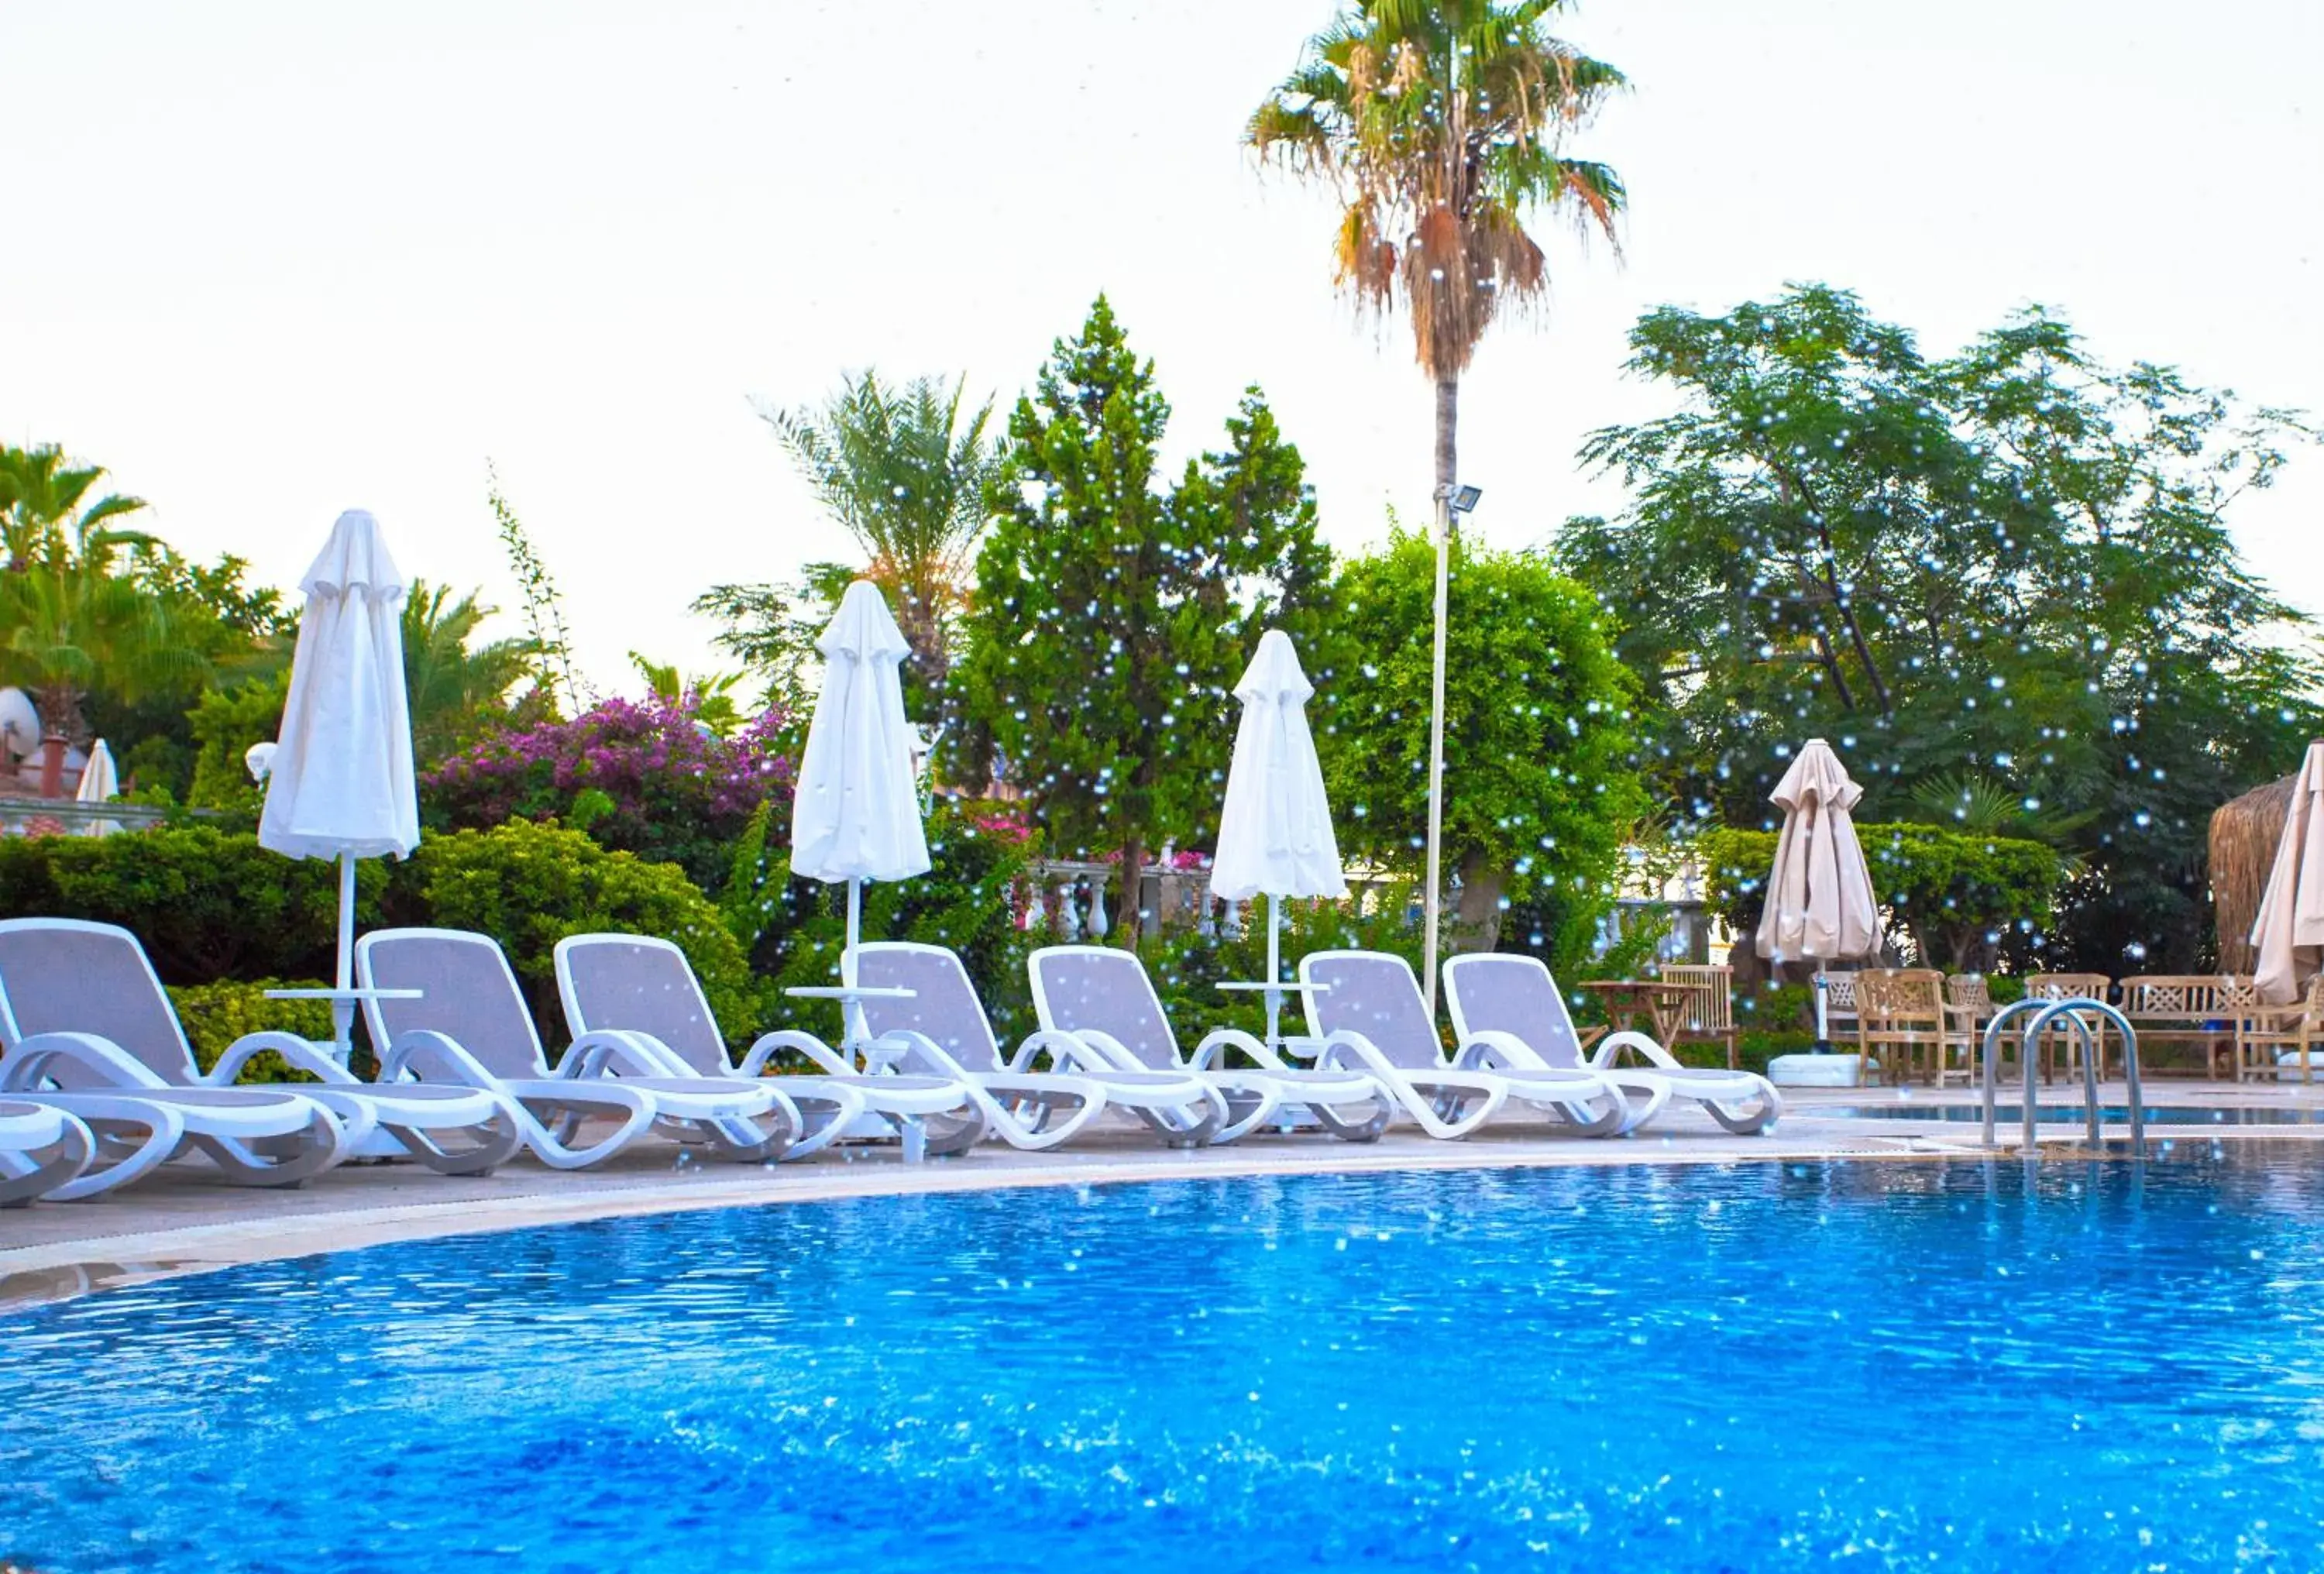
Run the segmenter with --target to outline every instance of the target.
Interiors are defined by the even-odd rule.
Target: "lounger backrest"
[[[23,1038],[51,1032],[80,1032],[106,1039],[126,1052],[166,1083],[183,1086],[196,1081],[196,1065],[174,1010],[138,939],[124,928],[79,920],[27,918],[0,921],[0,1051],[11,1048]],[[54,1081],[62,1087],[105,1086],[106,1079],[64,1063],[51,1063]]]
[[[1385,953],[1340,951],[1311,953],[1301,960],[1300,977],[1304,983],[1328,986],[1305,997],[1310,1031],[1318,1037],[1340,1031],[1356,1032],[1370,1040],[1392,1064],[1408,1071],[1442,1070],[1444,1064],[1441,1043],[1410,966],[1402,958]]]
[[[678,1055],[691,1070],[704,1076],[718,1076],[731,1071],[724,1037],[683,951],[660,938],[615,934],[593,934],[568,937],[558,943],[556,960],[560,998],[568,1029],[576,1039],[589,1032],[615,1030],[650,1035]]]
[[[1134,953],[1108,947],[1081,945],[1038,949],[1028,961],[1028,972],[1039,1026],[1052,1031],[1093,1030],[1105,1033],[1124,1045],[1141,1064],[1157,1069],[1178,1069],[1181,1063],[1176,1039],[1143,964]]]
[[[915,991],[911,999],[869,999],[862,1004],[865,1025],[874,1037],[900,1030],[918,1033],[932,1040],[970,1072],[997,1072],[1004,1069],[996,1041],[976,990],[960,958],[948,948],[912,943],[869,943],[857,947],[857,982],[866,988],[900,988]]]
[[[1447,997],[1457,1036],[1465,1039],[1482,1031],[1508,1033],[1530,1047],[1546,1066],[1566,1068],[1582,1065],[1582,1057],[1566,1004],[1545,964],[1537,958],[1507,953],[1473,953],[1451,960],[1444,969]]]
[[[364,1004],[373,1040],[383,1056],[401,1035],[419,1030],[435,1031],[455,1041],[494,1076],[516,1079],[546,1077],[549,1070],[525,999],[496,942],[483,934],[440,929],[392,929],[371,932],[356,943],[358,979],[366,988],[418,990],[418,999],[367,999]]]

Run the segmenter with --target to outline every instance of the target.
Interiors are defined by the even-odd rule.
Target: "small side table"
[[[1679,1025],[1691,991],[1686,988],[1648,980],[1619,980],[1585,982],[1579,989],[1599,997],[1616,1031],[1632,1028],[1640,1017],[1647,1019],[1655,1042],[1668,1046]]]
[[[351,1036],[355,1008],[367,1000],[405,1000],[423,999],[426,991],[417,989],[345,987],[272,989],[263,991],[265,999],[283,1000],[326,1000],[333,1005],[334,1037],[329,1046],[334,1058],[344,1067],[348,1064],[351,1053]]]

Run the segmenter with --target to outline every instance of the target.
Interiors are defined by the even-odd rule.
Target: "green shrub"
[[[170,988],[169,993],[201,1071],[208,1072],[230,1045],[248,1034],[268,1030],[285,1031],[324,1044],[331,1038],[331,1008],[326,1001],[270,1000],[264,995],[270,988],[321,988],[320,981],[263,979],[248,982],[228,981]],[[281,1057],[270,1052],[252,1058],[236,1079],[242,1083],[314,1081],[309,1074],[292,1072]]]
[[[337,868],[327,861],[290,860],[258,847],[254,835],[192,824],[162,826],[102,838],[60,836],[0,839],[0,916],[42,916],[79,918],[121,925],[140,936],[165,984],[200,984],[259,977],[311,977],[329,973],[333,963],[337,907]],[[358,920],[377,923],[389,873],[374,860],[358,865]]]
[[[761,1027],[761,994],[742,948],[710,900],[674,865],[644,862],[630,853],[606,851],[585,834],[556,824],[515,819],[488,830],[465,831],[424,841],[411,861],[408,883],[427,924],[488,934],[501,943],[530,999],[548,1045],[566,1039],[556,990],[553,955],[556,943],[571,934],[604,931],[632,933],[667,938],[687,953],[719,1025],[730,1040],[744,1041]]]

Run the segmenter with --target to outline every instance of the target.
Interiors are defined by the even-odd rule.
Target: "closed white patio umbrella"
[[[336,989],[331,990],[335,1053],[344,1063],[348,1053],[355,1005],[353,958],[356,858],[409,856],[420,840],[400,620],[406,586],[369,511],[352,510],[339,516],[321,553],[300,583],[307,598],[294,655],[290,692],[272,761],[258,838],[261,844],[292,858],[336,858],[340,875]]]
[[[100,738],[94,742],[83,769],[75,795],[76,800],[82,805],[97,805],[110,801],[118,795],[118,778],[112,753],[106,742]],[[99,820],[88,824],[87,834],[101,838],[118,828],[114,821]]]
[[[2310,742],[2298,776],[2271,873],[2250,939],[2257,953],[2256,981],[2260,999],[2270,1005],[2286,1005],[2299,999],[2308,980],[2324,966],[2324,741]]]
[[[1812,739],[1803,748],[1770,797],[1785,813],[1755,946],[1759,955],[1777,963],[1811,959],[1820,963],[1816,976],[1817,1048],[1829,1050],[1824,962],[1873,956],[1881,942],[1877,897],[1849,814],[1863,796],[1825,740]]]
[[[825,659],[824,684],[814,713],[796,787],[792,832],[792,866],[795,875],[847,886],[847,920],[840,991],[851,1045],[865,1037],[856,987],[862,882],[895,880],[926,873],[930,867],[911,757],[912,732],[905,719],[899,667],[908,649],[878,588],[865,580],[852,584],[817,644]]]
[[[1268,630],[1235,691],[1243,707],[1227,786],[1211,881],[1213,895],[1234,902],[1266,894],[1269,898],[1266,990],[1269,1045],[1277,1045],[1281,995],[1296,987],[1282,983],[1280,963],[1280,900],[1285,897],[1341,897],[1346,890],[1317,754],[1304,707],[1314,690],[1303,673],[1287,634]]]

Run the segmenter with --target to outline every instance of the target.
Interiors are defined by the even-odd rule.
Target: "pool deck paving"
[[[745,1166],[705,1163],[671,1142],[644,1142],[590,1172],[557,1172],[524,1158],[484,1177],[442,1177],[410,1163],[351,1164],[289,1191],[234,1188],[199,1158],[171,1165],[117,1194],[76,1204],[41,1204],[0,1212],[0,1311],[153,1279],[407,1239],[521,1229],[652,1213],[885,1195],[1281,1174],[1579,1165],[1772,1162],[1835,1159],[1938,1160],[1983,1155],[1978,1122],[1942,1118],[1938,1106],[1976,1106],[1973,1090],[1786,1089],[1786,1114],[1771,1136],[1732,1137],[1693,1106],[1671,1105],[1648,1130],[1612,1141],[1572,1136],[1546,1120],[1499,1120],[1463,1142],[1438,1142],[1401,1125],[1376,1143],[1355,1146],[1314,1132],[1256,1134],[1231,1146],[1173,1151],[1127,1121],[1054,1152],[1024,1154],[989,1143],[969,1155],[905,1165],[892,1144],[853,1146],[791,1164]],[[2324,1122],[2324,1086],[2178,1082],[2148,1087],[2148,1103],[2218,1109],[2223,1124],[2150,1128],[2149,1140],[2324,1140],[2324,1125],[2229,1125],[2237,1110],[2296,1110]],[[2042,1150],[2077,1150],[2082,1139],[2078,1088],[2046,1090]],[[1863,1118],[1843,1111],[1890,1105],[1929,1109],[1930,1119]],[[2015,1149],[2019,1128],[2006,1118],[1997,1133],[2001,1148]],[[2119,1107],[2125,1090],[2102,1087],[2102,1101]]]

